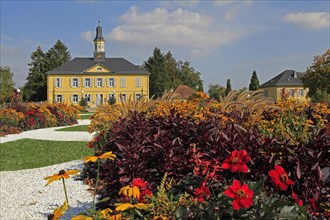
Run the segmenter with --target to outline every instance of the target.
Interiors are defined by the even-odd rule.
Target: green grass
[[[90,117],[95,113],[87,113],[79,116],[81,117],[76,120],[83,119],[90,119]]]
[[[10,171],[43,167],[47,166],[75,160],[81,159],[86,156],[94,154],[94,149],[90,149],[86,146],[86,142],[76,141],[54,141],[42,140],[24,139],[19,140],[0,144],[0,171]]]
[[[75,126],[63,128],[55,130],[56,131],[77,131],[88,132],[88,125],[77,125],[79,126]]]

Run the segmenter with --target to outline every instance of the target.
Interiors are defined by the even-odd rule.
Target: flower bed
[[[112,107],[120,112],[120,106],[108,106],[97,112],[90,127],[99,134],[87,145],[96,150],[93,159],[86,159],[86,164],[82,173],[86,182],[93,186],[99,196],[99,202],[84,214],[84,219],[210,219],[261,219],[290,218],[299,219],[326,218],[330,215],[328,195],[329,189],[329,178],[324,171],[330,167],[329,155],[330,147],[330,116],[329,105],[288,102],[283,102],[272,105],[256,93],[231,94],[219,104],[199,94],[189,101],[179,101],[161,100],[134,104],[131,112],[126,110],[124,114],[111,113]],[[106,125],[102,126],[102,117]]]
[[[7,134],[19,133],[23,131],[35,129],[48,127],[70,125],[78,123],[76,119],[80,111],[80,107],[59,103],[53,104],[49,104],[35,105],[31,103],[11,103],[6,106],[0,110],[0,136],[3,136]]]

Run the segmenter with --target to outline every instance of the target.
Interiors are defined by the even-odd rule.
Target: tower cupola
[[[94,62],[105,62],[105,39],[103,37],[102,31],[102,27],[100,25],[100,21],[98,21],[98,25],[96,29],[96,36],[94,40]]]

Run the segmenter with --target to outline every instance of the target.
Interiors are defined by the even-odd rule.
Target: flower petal
[[[276,172],[280,175],[285,172],[285,171],[282,166],[276,164],[275,167]]]
[[[239,210],[241,208],[237,200],[235,200],[237,199],[233,200],[232,205],[234,210]]]
[[[128,209],[134,208],[134,205],[133,205],[129,203],[123,203],[125,204],[120,204],[114,209],[117,211],[124,211]]]

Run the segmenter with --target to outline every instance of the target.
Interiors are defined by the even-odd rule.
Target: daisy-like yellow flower
[[[81,215],[77,215],[79,216],[76,216],[70,219],[73,220],[93,220],[93,218],[89,216]]]
[[[139,198],[140,196],[140,191],[138,187],[136,186],[130,187],[132,186],[127,185],[127,186],[122,187],[119,192],[118,194],[120,195],[123,194],[123,195],[135,198]]]
[[[118,206],[114,209],[117,211],[123,211],[133,208],[141,209],[146,210],[150,207],[150,204],[141,203],[133,204],[128,203],[125,203],[121,204],[115,204]]]
[[[44,180],[48,180],[47,184],[45,186],[49,185],[51,183],[56,180],[59,180],[63,178],[63,179],[67,179],[71,176],[69,175],[74,175],[80,172],[80,170],[70,170],[64,171],[66,170],[60,170],[58,174],[53,174],[52,176],[48,176],[44,178]]]
[[[116,157],[116,155],[112,153],[112,151],[108,152],[107,152],[99,156],[89,156],[85,157],[84,162],[85,160],[85,163],[89,162],[93,162],[93,163],[100,159],[107,159],[114,160]]]
[[[65,201],[63,205],[56,208],[54,210],[52,214],[48,215],[48,220],[56,220],[60,219],[60,217],[64,215],[65,211],[68,209],[68,205],[66,201]]]

